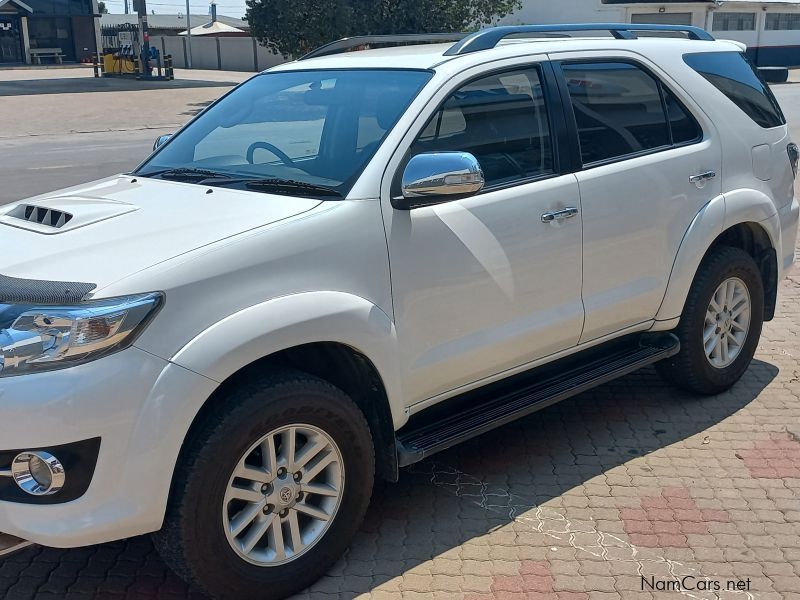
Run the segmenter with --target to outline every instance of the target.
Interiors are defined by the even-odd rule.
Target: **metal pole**
[[[151,79],[151,74],[149,67],[150,53],[149,36],[149,32],[147,16],[146,0],[139,0],[138,5],[138,11],[141,40],[141,50],[140,61],[143,79]]]
[[[192,69],[192,61],[191,38],[191,31],[190,0],[186,0],[187,30],[187,56],[186,65],[188,69]]]

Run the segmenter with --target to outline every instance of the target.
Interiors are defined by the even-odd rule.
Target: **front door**
[[[19,17],[0,15],[0,63],[20,63],[24,62],[21,28]]]
[[[586,317],[582,344],[631,327],[640,327],[655,318],[666,291],[675,258],[688,228],[702,207],[721,194],[721,149],[712,124],[689,99],[681,100],[682,91],[656,76],[653,68],[632,57],[577,58],[573,53],[553,56],[564,60],[560,65],[574,112],[575,136],[579,142],[583,168],[577,173],[582,201],[584,262],[583,295]]]
[[[540,67],[528,66],[481,77],[460,86],[445,99],[411,147],[407,156],[436,151],[466,151],[476,156],[484,172],[488,186],[477,196],[407,211],[391,210],[387,225],[395,315],[405,398],[412,405],[576,345],[584,322],[581,298],[581,223],[578,185],[574,174],[558,174],[549,117]],[[570,218],[543,219],[543,215],[569,209]]]

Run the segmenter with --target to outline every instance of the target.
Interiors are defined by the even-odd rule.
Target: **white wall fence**
[[[258,72],[284,62],[283,57],[260,45],[253,37],[203,37],[193,36],[191,40],[191,56],[192,68],[197,69],[242,71],[249,72]],[[187,68],[188,44],[186,36],[154,36],[150,38],[150,45],[155,47],[164,55],[172,55],[174,68]]]

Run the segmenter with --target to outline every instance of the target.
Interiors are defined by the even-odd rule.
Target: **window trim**
[[[573,161],[571,154],[571,142],[568,131],[568,119],[564,113],[564,108],[561,96],[558,91],[557,78],[551,61],[542,60],[535,62],[499,67],[484,71],[470,78],[460,82],[449,90],[430,116],[424,123],[409,145],[395,171],[391,186],[390,199],[393,209],[407,211],[407,206],[401,206],[399,202],[404,200],[401,189],[403,174],[408,163],[413,157],[412,150],[415,142],[425,130],[429,122],[439,114],[452,94],[466,86],[491,76],[522,72],[534,69],[539,75],[544,97],[553,154],[553,168],[552,172],[487,186],[469,198],[477,197],[491,193],[559,177],[574,172]],[[419,206],[413,206],[410,210],[447,203],[460,200],[444,196],[440,198],[421,199]]]
[[[646,65],[634,59],[625,57],[595,57],[555,60],[553,64],[559,83],[563,108],[566,116],[571,139],[570,144],[574,148],[576,156],[576,173],[651,155],[702,143],[707,138],[707,133],[700,122],[682,99],[680,94],[668,86]],[[581,151],[580,140],[575,113],[568,87],[567,79],[561,65],[580,64],[608,64],[610,63],[621,63],[631,65],[639,69],[654,80],[659,90],[662,108],[667,125],[670,144],[631,153],[588,163],[584,163]],[[674,135],[666,106],[666,91],[671,93],[684,111],[694,122],[701,135],[695,139],[675,144],[673,140]]]

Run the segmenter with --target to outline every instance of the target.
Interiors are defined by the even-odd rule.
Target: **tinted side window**
[[[660,86],[652,77],[634,65],[621,63],[593,63],[563,64],[562,68],[566,78],[577,124],[583,163],[590,164],[671,145],[669,127],[662,102]]]
[[[483,170],[488,185],[503,184],[553,173],[554,168],[553,151],[541,80],[536,68],[497,74],[474,81],[461,88],[448,98],[442,107],[433,117],[412,147],[411,154],[438,151],[465,151],[475,155]]]
[[[671,128],[673,144],[678,145],[685,144],[700,140],[703,134],[702,130],[696,120],[674,95],[662,87],[665,98],[665,104]]]
[[[784,125],[786,122],[777,101],[771,91],[763,81],[754,66],[740,52],[715,52],[709,53],[688,54],[683,57],[687,64],[711,83],[733,102],[761,127],[768,128]]]

